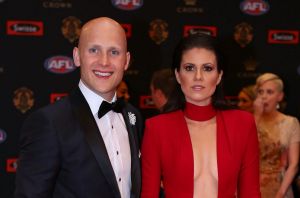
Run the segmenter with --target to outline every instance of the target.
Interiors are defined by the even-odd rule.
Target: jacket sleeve
[[[50,121],[42,111],[39,111],[32,114],[25,122],[21,130],[20,143],[20,151],[18,160],[18,164],[16,176],[16,181],[15,198],[43,198],[52,197],[55,183],[55,179],[59,170],[59,146],[54,128]]]
[[[141,159],[142,157],[142,191],[141,198],[159,198],[160,182],[161,174],[160,169],[161,171],[160,162],[160,147],[158,139],[159,137],[159,132],[152,123],[148,120],[147,119],[146,123],[144,136],[142,144]]]
[[[241,169],[240,171],[238,185],[238,197],[245,198],[259,198],[261,197],[260,193],[259,178],[259,152],[258,139],[256,126],[253,117],[251,117],[250,122],[250,127],[245,128],[245,131],[248,131],[247,136],[245,139],[246,149],[245,147],[245,152],[242,159]]]

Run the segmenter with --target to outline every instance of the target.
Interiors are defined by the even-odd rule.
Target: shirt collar
[[[84,84],[82,80],[80,80],[79,84],[79,88],[84,96],[91,110],[93,115],[97,114],[100,106],[104,98],[99,95],[93,91]],[[116,101],[116,92],[115,94],[111,102],[114,102]],[[111,101],[108,101],[106,102],[110,102]]]

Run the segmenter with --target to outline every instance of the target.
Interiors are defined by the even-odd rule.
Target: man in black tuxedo
[[[67,97],[32,114],[25,122],[21,132],[20,143],[21,148],[18,163],[15,198],[44,198],[49,197],[62,198],[138,198],[140,194],[141,180],[139,155],[139,143],[143,128],[143,122],[138,111],[128,103],[116,101],[116,88],[123,76],[124,71],[129,67],[130,54],[127,50],[126,36],[124,30],[119,23],[109,18],[101,17],[87,22],[82,28],[78,46],[73,49],[73,56],[75,65],[81,68],[81,77],[78,88]]]

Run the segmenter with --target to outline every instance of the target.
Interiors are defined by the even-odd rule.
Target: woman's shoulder
[[[300,134],[300,125],[300,124],[297,118],[293,116],[281,113],[281,118],[279,124],[284,125],[288,127],[290,127],[294,130],[295,130],[299,131]]]
[[[249,112],[241,110],[235,109],[231,109],[229,110],[220,110],[219,112],[225,117],[229,119],[238,120],[244,119],[247,120],[253,120],[254,118],[253,114],[252,114]]]
[[[167,112],[169,113],[163,113],[147,119],[146,122],[150,123],[163,122],[173,122],[171,121],[177,122],[175,121],[182,117],[183,117],[182,111],[180,110],[176,110],[178,111]]]
[[[281,120],[283,120],[294,123],[297,122],[295,123],[299,122],[297,118],[291,115],[286,114],[282,113],[279,113],[281,114]]]

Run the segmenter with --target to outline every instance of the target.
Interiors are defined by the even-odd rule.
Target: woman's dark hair
[[[183,54],[188,50],[195,48],[203,48],[211,51],[215,54],[217,62],[217,70],[219,73],[223,70],[223,77],[224,75],[224,58],[221,52],[221,48],[219,43],[215,37],[202,33],[191,35],[190,36],[182,38],[176,47],[173,54],[172,71],[180,71],[180,66],[182,59]],[[180,109],[184,109],[185,105],[185,98],[179,83],[177,83],[175,88],[170,97],[167,103],[169,111],[174,111]],[[223,80],[217,85],[215,92],[212,97],[212,105],[217,109],[226,109],[230,108],[226,102],[224,98],[223,89]]]

